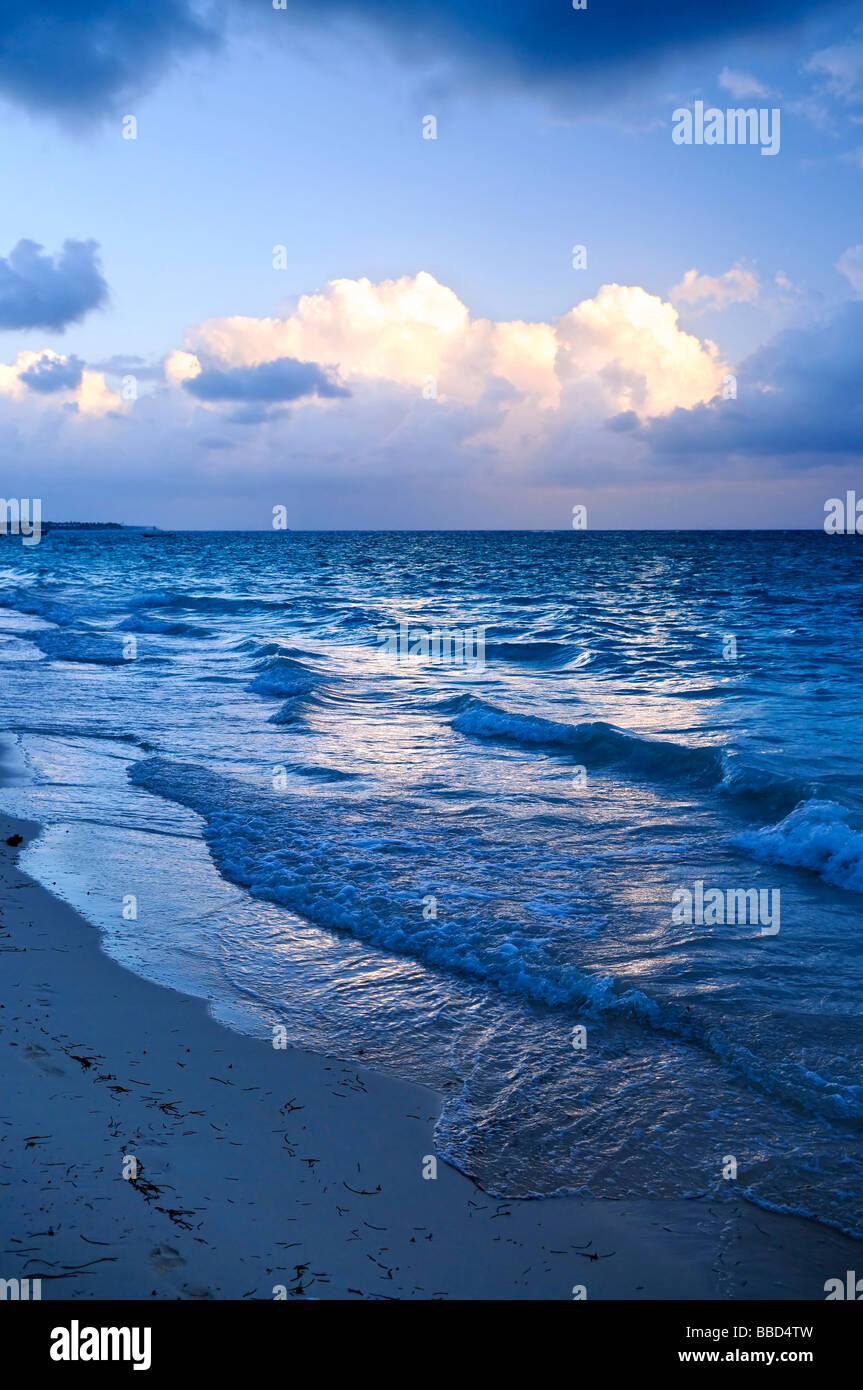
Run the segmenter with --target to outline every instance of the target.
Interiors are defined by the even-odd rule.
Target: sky
[[[36,8],[0,1],[0,439],[3,497],[40,497],[48,519],[111,520],[176,528],[269,528],[279,506],[293,528],[570,528],[574,506],[586,506],[589,527],[821,527],[826,499],[863,487],[863,2],[804,5],[796,0],[647,6],[627,0],[438,1],[230,0],[207,6],[180,0],[45,0]],[[681,143],[704,110],[715,137],[731,107],[756,111],[751,143]]]

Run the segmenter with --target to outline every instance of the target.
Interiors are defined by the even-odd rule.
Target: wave
[[[124,643],[120,637],[100,632],[76,632],[65,629],[60,631],[46,631],[27,633],[27,640],[34,642],[50,659],[70,662],[101,665],[127,665],[130,659],[124,655]]]
[[[157,745],[139,735],[123,729],[107,729],[103,727],[61,722],[46,724],[28,722],[10,721],[9,726],[16,734],[31,734],[47,738],[101,741],[112,743],[127,744],[140,749],[145,752],[155,752]]]
[[[247,690],[259,694],[281,698],[289,698],[307,695],[317,682],[316,674],[300,662],[291,657],[275,656],[266,661],[259,673],[247,686]]]
[[[263,642],[259,638],[249,637],[233,645],[232,650],[249,654],[254,658],[261,660],[266,658],[282,656],[300,659],[313,657],[313,653],[301,648],[291,646],[284,642],[273,640]]]
[[[553,641],[487,641],[484,649],[486,658],[519,664],[540,665],[546,667],[568,664],[573,656],[572,648],[566,644]]]
[[[249,597],[236,597],[222,594],[194,595],[172,590],[156,590],[136,594],[126,600],[126,606],[132,609],[160,608],[196,611],[215,614],[229,614],[251,612],[267,609],[283,609],[283,601]]]
[[[524,747],[567,751],[601,767],[623,767],[628,774],[684,779],[727,795],[781,810],[791,808],[809,791],[808,785],[765,769],[739,763],[734,752],[719,748],[702,748],[645,737],[600,720],[572,724],[502,710],[489,703],[469,697],[458,697],[448,707],[461,706],[451,724],[456,731],[472,737],[505,742]],[[446,704],[437,707],[446,713]]]
[[[516,901],[503,917],[495,916],[490,899],[475,887],[487,877],[475,837],[471,842],[471,860],[461,865],[464,881],[459,889],[450,839],[428,844],[429,827],[413,842],[406,834],[404,803],[365,803],[361,825],[345,807],[315,804],[283,792],[276,798],[197,765],[155,757],[134,763],[127,772],[133,784],[193,809],[205,819],[205,838],[219,872],[253,896],[283,905],[321,928],[347,934],[403,957],[487,984],[532,1003],[633,1022],[703,1048],[760,1089],[804,1110],[855,1124],[863,1123],[860,1087],[842,1084],[789,1061],[779,1071],[764,1063],[750,1049],[728,1037],[719,1026],[670,1001],[661,1003],[635,988],[620,986],[613,976],[591,972],[556,958],[543,937],[530,936]],[[417,910],[418,898],[446,876],[448,909],[442,918],[427,922]]]
[[[715,785],[721,782],[724,770],[721,750],[709,748],[702,749],[667,741],[654,740],[622,730],[604,720],[570,724],[506,711],[474,698],[451,722],[456,731],[473,737],[513,743],[521,746],[569,750],[604,766],[624,764],[629,770],[671,775],[682,773],[691,778]]]
[[[850,811],[836,802],[812,799],[800,804],[778,824],[744,832],[733,837],[732,843],[760,861],[807,869],[831,884],[852,892],[863,893],[863,832],[848,824]]]
[[[725,795],[754,803],[763,815],[784,815],[813,794],[813,785],[808,781],[778,774],[768,769],[744,763],[733,750],[722,750],[723,774],[718,790]]]
[[[212,635],[208,628],[182,621],[170,621],[150,615],[129,616],[118,624],[119,630],[150,635],[160,635],[173,637],[204,638]]]
[[[286,725],[295,723],[300,721],[302,717],[301,702],[298,698],[286,699],[283,704],[269,717],[267,722],[276,725]]]
[[[48,594],[38,592],[31,588],[19,587],[0,594],[0,605],[28,615],[41,618],[58,626],[72,626],[93,613],[92,607],[74,607]]]
[[[290,764],[286,769],[297,775],[311,780],[325,783],[344,782],[360,780],[361,774],[349,772],[337,768],[308,764]]]

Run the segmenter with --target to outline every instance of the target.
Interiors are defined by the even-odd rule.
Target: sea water
[[[863,1235],[863,783],[860,676],[863,541],[821,533],[140,533],[53,530],[28,549],[8,537],[0,551],[0,720],[6,752],[0,806],[44,826],[23,867],[95,923],[108,953],[151,979],[203,997],[224,1024],[270,1039],[278,1026],[297,1044],[422,1080],[444,1093],[436,1151],[500,1195],[743,1195]],[[781,903],[781,930],[765,932],[757,920],[674,911],[682,892],[696,885]],[[472,660],[461,659],[453,634],[473,634]]]

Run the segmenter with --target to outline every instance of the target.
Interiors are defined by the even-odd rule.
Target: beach
[[[122,1332],[160,1332],[154,1363],[205,1373],[231,1342],[240,1375],[285,1335],[261,1313],[218,1326],[173,1301],[606,1302],[577,1351],[638,1373],[692,1360],[837,1362],[843,1350],[825,1301],[863,1301],[863,742],[857,638],[863,613],[863,250],[857,181],[863,165],[863,0],[832,6],[587,4],[249,3],[47,4],[0,8],[0,76],[8,214],[0,259],[0,847],[0,1294],[58,1333],[57,1361],[112,1359]]]
[[[143,980],[101,953],[95,928],[21,872],[7,838],[20,833],[25,845],[39,827],[5,818],[0,826],[0,949],[4,958],[0,1021],[0,1220],[3,1278],[41,1278],[42,1299],[565,1299],[823,1298],[824,1281],[854,1266],[857,1243],[812,1222],[757,1210],[743,1202],[550,1199],[502,1202],[442,1161],[434,1179],[421,1176],[434,1152],[433,1129],[440,1101],[432,1091],[364,1068],[290,1048],[280,1050],[216,1024],[201,1002]],[[137,1161],[137,1178],[123,1177],[130,1156]]]

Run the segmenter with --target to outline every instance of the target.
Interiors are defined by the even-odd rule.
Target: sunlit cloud
[[[669,291],[669,298],[674,305],[701,306],[705,308],[722,309],[733,303],[756,303],[760,292],[760,283],[756,272],[739,263],[727,271],[717,276],[699,273],[696,269],[687,270],[682,280]]]
[[[84,416],[99,416],[125,408],[122,396],[108,389],[103,373],[89,370],[74,356],[67,357],[48,349],[37,351],[21,350],[11,364],[0,363],[0,396],[36,409],[38,413],[69,407]]]

